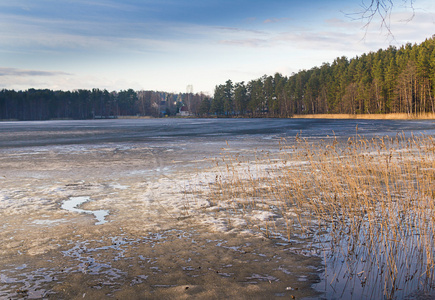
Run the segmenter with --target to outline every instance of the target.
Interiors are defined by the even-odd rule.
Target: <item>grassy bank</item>
[[[299,115],[294,115],[293,118],[299,118],[322,119],[365,119],[380,120],[384,119],[389,120],[422,120],[435,119],[435,114],[431,113],[414,114],[398,113],[392,114],[321,114]]]
[[[344,143],[335,140],[313,144],[301,139],[289,143],[283,142],[278,154],[266,154],[253,161],[245,161],[238,155],[226,155],[220,162],[224,167],[210,190],[210,199],[217,203],[224,201],[231,202],[232,208],[227,214],[242,214],[251,228],[260,231],[267,237],[292,243],[302,237],[311,238],[314,252],[325,258],[327,283],[339,294],[359,292],[367,298],[403,298],[416,290],[428,291],[435,290],[435,139],[430,136],[410,137],[398,136],[394,138],[382,138],[366,139],[359,137],[352,138]],[[260,220],[251,217],[252,213],[258,215],[258,211],[263,211],[266,218]],[[346,291],[338,291],[343,286]]]

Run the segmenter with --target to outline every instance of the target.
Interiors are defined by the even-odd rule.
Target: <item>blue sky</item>
[[[279,0],[256,1],[240,0],[122,0],[0,0],[0,88],[23,90],[30,88],[45,88],[66,90],[100,88],[112,91],[130,88],[137,90],[155,90],[173,92],[185,92],[188,85],[193,85],[194,92],[204,92],[212,94],[215,86],[230,79],[234,82],[247,81],[279,72],[285,75],[333,61],[338,56],[352,57],[392,45],[399,46],[407,42],[419,43],[435,34],[435,5],[433,0],[414,0],[414,10],[408,7],[410,2],[396,1],[390,19],[393,38],[380,25],[380,19],[374,19],[367,29],[363,28],[365,21],[351,19],[352,13],[361,11],[363,3],[359,0],[307,1]]]

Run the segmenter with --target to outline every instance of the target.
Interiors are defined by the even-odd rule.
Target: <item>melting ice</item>
[[[67,200],[63,202],[61,208],[72,212],[84,213],[89,214],[93,214],[96,218],[98,222],[95,223],[95,225],[98,225],[106,223],[105,217],[109,214],[109,210],[86,210],[78,208],[81,205],[89,201],[91,201],[90,197],[86,196],[82,196],[80,197],[71,197]]]

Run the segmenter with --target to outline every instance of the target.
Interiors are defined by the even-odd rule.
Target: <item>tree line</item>
[[[153,91],[135,91],[131,89],[111,92],[94,88],[96,89],[89,90],[82,89],[71,91],[55,91],[47,89],[29,89],[25,91],[17,91],[4,89],[0,91],[0,119],[21,120],[77,119],[108,118],[116,118],[122,116],[150,116],[154,117],[173,116],[177,114],[181,106],[186,105],[192,113],[197,115],[200,103],[207,97],[203,94],[183,93],[178,94]]]
[[[435,113],[435,35],[420,44],[407,44],[397,48],[393,46],[349,59],[345,57],[336,58],[332,63],[326,63],[308,70],[302,70],[287,77],[277,73],[273,76],[264,75],[260,78],[245,82],[234,83],[230,80],[215,87],[214,96],[210,97],[203,94],[183,93],[178,94],[165,92],[124,90],[119,92],[96,89],[89,90],[59,91],[30,89],[26,91],[0,90],[0,119],[35,120],[104,118],[135,115],[156,117],[176,115],[183,105],[190,114],[196,116],[213,116],[280,117],[290,117],[295,114],[327,114],[331,113],[364,114],[402,113],[415,114],[429,112]]]
[[[216,86],[213,98],[209,105],[209,113],[205,104],[200,113],[218,115],[233,115],[283,117],[289,117],[295,114],[317,114],[340,113],[353,114],[414,113],[435,112],[435,35],[420,44],[406,44],[399,48],[392,46],[385,50],[380,50],[349,59],[345,57],[336,58],[331,64],[325,62],[322,66],[300,71],[287,77],[278,73],[273,76],[264,76],[256,80],[252,80],[247,83],[241,82],[233,84],[231,80]]]

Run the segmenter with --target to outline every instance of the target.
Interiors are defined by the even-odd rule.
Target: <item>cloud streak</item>
[[[267,19],[262,22],[265,24],[274,23],[278,23],[286,21],[288,21],[291,19],[289,18],[269,18],[271,19]]]
[[[60,71],[52,71],[32,70],[20,69],[14,68],[0,67],[0,76],[52,76],[69,76],[74,74]]]

